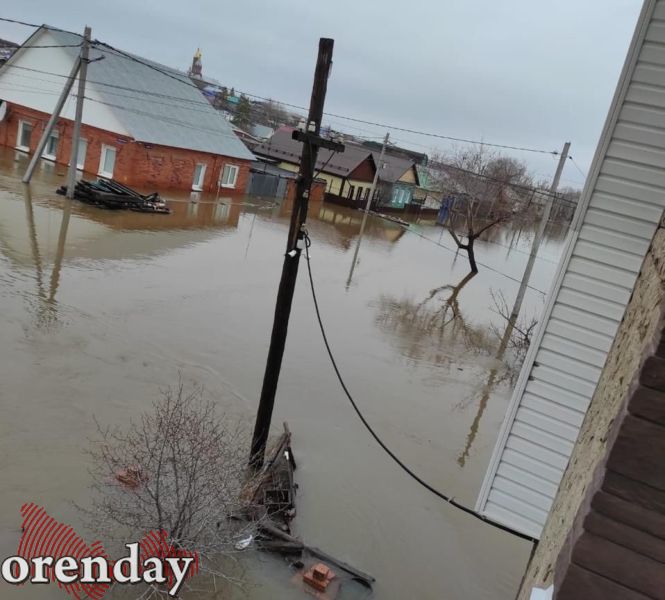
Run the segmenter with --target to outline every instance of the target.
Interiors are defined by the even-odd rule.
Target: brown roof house
[[[346,144],[344,152],[335,152],[325,149],[319,149],[316,167],[317,177],[326,181],[326,199],[340,203],[359,206],[367,200],[376,169],[371,150],[358,145]],[[269,139],[254,148],[254,153],[275,161],[282,169],[298,172],[302,147],[302,143],[292,139],[293,127],[281,127]]]

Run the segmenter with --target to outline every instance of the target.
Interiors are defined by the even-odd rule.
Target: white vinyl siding
[[[17,137],[17,141],[16,148],[20,150],[26,151],[26,152],[30,150],[30,144],[32,132],[32,124],[26,121],[20,120],[18,126]]]
[[[113,146],[102,145],[100,160],[99,175],[108,178],[113,178],[116,156],[116,150]]]
[[[206,169],[206,165],[202,163],[196,163],[194,170],[194,174],[192,186],[192,190],[197,191],[202,191],[204,183],[205,173]]]
[[[239,171],[239,167],[235,165],[230,165],[228,164],[224,166],[220,182],[222,187],[229,188],[235,188],[237,180]]]
[[[478,499],[477,508],[483,515],[535,537],[540,536],[584,418],[652,238],[665,209],[665,24],[653,19],[665,19],[665,0],[647,0],[642,14],[567,242],[563,258],[540,325],[528,353]]]

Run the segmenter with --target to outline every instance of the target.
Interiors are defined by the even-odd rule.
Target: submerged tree
[[[254,526],[231,519],[243,506],[242,495],[249,483],[246,479],[247,451],[249,439],[246,429],[233,420],[220,417],[213,403],[204,399],[200,387],[187,392],[181,382],[176,388],[164,390],[149,412],[123,429],[98,428],[99,435],[90,452],[93,497],[91,509],[85,510],[90,526],[102,539],[122,544],[141,539],[148,531],[165,531],[169,543],[175,547],[198,552],[202,567],[215,575],[232,578],[211,566],[232,553],[236,542],[253,532]]]
[[[430,164],[433,179],[438,187],[456,198],[455,209],[463,216],[462,235],[456,229],[457,225],[453,219],[447,220],[447,228],[456,245],[467,252],[472,272],[478,272],[474,247],[475,242],[481,235],[500,223],[510,220],[525,207],[531,194],[530,187],[532,183],[525,165],[517,160],[488,151],[484,146],[467,150],[459,150],[450,155],[433,154]]]

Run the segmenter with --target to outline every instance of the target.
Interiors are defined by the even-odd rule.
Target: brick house
[[[115,179],[123,183],[140,187],[202,191],[215,191],[220,187],[226,193],[243,193],[246,187],[253,155],[237,137],[228,123],[207,101],[184,73],[140,58],[126,55],[100,43],[96,43],[91,47],[86,87],[84,108],[77,166],[84,173]],[[81,36],[50,29],[45,26],[36,31],[0,70],[0,99],[5,106],[0,111],[0,144],[28,153],[34,152],[60,92],[78,54]],[[75,103],[76,82],[43,154],[44,159],[67,165],[70,159]]]

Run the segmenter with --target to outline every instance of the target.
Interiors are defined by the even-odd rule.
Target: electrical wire
[[[310,286],[317,319],[326,350],[337,378],[346,396],[360,420],[370,434],[383,450],[402,470],[423,487],[442,500],[454,507],[489,525],[532,543],[537,543],[536,539],[531,536],[514,530],[507,526],[488,518],[438,490],[424,480],[411,469],[399,458],[389,448],[375,431],[365,417],[352,396],[342,376],[329,343],[323,322],[314,283],[309,252],[311,241],[306,230],[303,230],[305,242],[305,255]]]
[[[568,157],[571,161],[572,163],[575,167],[580,173],[584,178],[586,181],[587,175],[576,162],[573,158],[573,157],[569,155]]]
[[[329,116],[380,127],[445,139],[502,148],[531,151],[555,155],[560,153],[556,151],[549,151],[523,147],[500,144],[494,144],[482,141],[477,141],[436,134],[367,121],[332,113],[323,113]],[[174,70],[170,73],[164,70],[169,68],[149,63],[99,40],[95,40],[90,44],[98,49],[101,45],[107,51],[115,52],[115,55],[140,64],[189,87],[194,88],[200,93],[200,89],[183,75],[177,76],[173,73],[179,73]],[[531,191],[545,197],[557,198],[563,202],[574,203],[558,196],[545,191],[533,189],[523,185],[510,183],[447,163],[440,163],[441,166],[470,174],[488,180],[498,182],[513,188]],[[9,67],[22,68],[48,74],[63,77],[68,76],[12,65],[4,65]],[[267,101],[274,101],[271,99],[241,91],[241,94]],[[151,92],[126,87],[125,90],[152,95]],[[283,102],[279,103],[306,111],[305,108]],[[107,103],[110,106],[123,109],[124,107]],[[22,23],[34,27],[41,27],[41,25]],[[103,85],[107,84],[90,80],[90,82]],[[180,98],[181,101],[191,101],[188,99]],[[55,29],[50,26],[46,29]],[[194,101],[197,105],[199,102]]]

